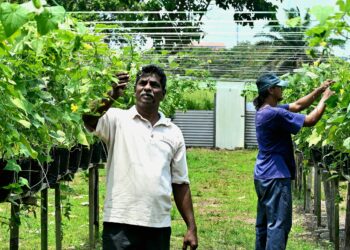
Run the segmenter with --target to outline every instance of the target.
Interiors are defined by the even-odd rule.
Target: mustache
[[[144,96],[149,96],[153,98],[155,96],[150,92],[143,92],[145,91],[141,92],[141,94],[139,95]]]

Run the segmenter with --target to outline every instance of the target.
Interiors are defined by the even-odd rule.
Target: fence
[[[338,172],[332,171],[329,170],[330,162],[326,159],[330,156],[329,152],[325,153],[324,150],[318,150],[312,149],[311,153],[312,159],[304,159],[304,154],[300,151],[296,150],[295,155],[297,167],[296,178],[293,187],[296,191],[297,195],[303,196],[304,206],[304,212],[313,214],[315,222],[314,224],[315,234],[326,235],[329,241],[334,243],[334,250],[343,249],[350,249],[350,171],[349,158],[343,162],[342,166],[338,166]],[[339,191],[340,182],[344,182],[345,180],[347,183],[346,208],[344,233],[341,233],[340,227],[339,204],[341,199]],[[326,229],[322,225],[322,209],[321,205],[323,196],[325,197],[326,219]]]
[[[215,112],[211,110],[206,111],[202,110],[188,110],[187,112],[183,112],[177,111],[174,117],[173,122],[181,129],[187,146],[215,147]]]

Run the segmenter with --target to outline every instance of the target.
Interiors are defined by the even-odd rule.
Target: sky
[[[203,18],[204,26],[203,24],[203,29],[207,34],[203,40],[207,42],[221,42],[225,43],[226,47],[230,48],[237,44],[237,40],[239,42],[248,41],[252,42],[257,41],[257,38],[254,38],[254,35],[260,32],[264,31],[263,26],[268,22],[264,21],[257,21],[255,24],[255,28],[244,27],[240,25],[235,25],[232,15],[234,11],[232,10],[223,10],[213,5],[211,8]],[[306,12],[307,8],[311,8],[318,5],[327,5],[336,6],[336,0],[284,0],[282,4],[279,2],[279,10],[277,16],[280,21],[285,21],[285,14],[282,9],[288,9],[298,7],[300,11],[302,16],[304,16]]]

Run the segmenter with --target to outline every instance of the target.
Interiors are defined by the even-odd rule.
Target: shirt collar
[[[171,125],[171,120],[164,115],[161,111],[158,111],[159,115],[160,115],[160,119],[158,120],[154,126],[160,125],[169,126]],[[138,112],[135,105],[129,109],[129,113],[130,113],[132,118],[140,117],[138,118],[145,120],[147,120],[141,116]]]

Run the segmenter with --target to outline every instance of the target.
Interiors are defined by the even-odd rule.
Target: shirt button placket
[[[154,136],[153,133],[153,129],[151,125],[149,123],[148,127],[150,131],[150,136],[151,140],[152,140]]]

